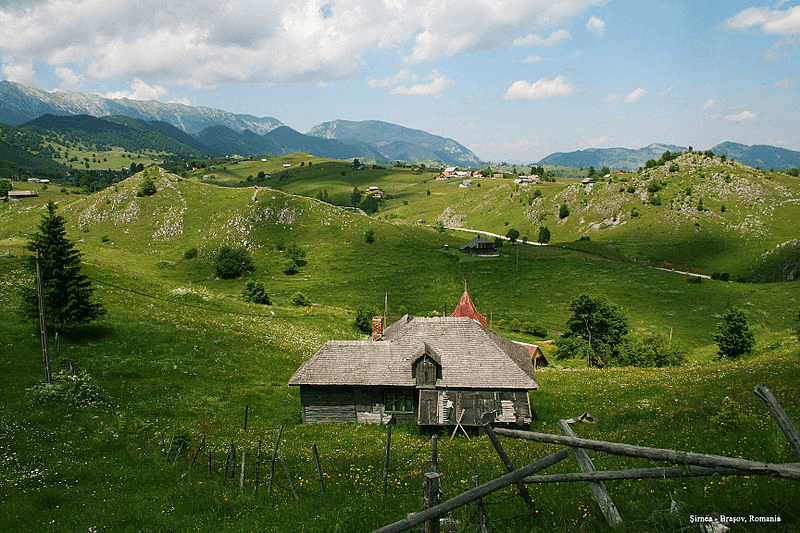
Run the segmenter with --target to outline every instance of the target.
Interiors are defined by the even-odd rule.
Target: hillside
[[[661,144],[652,144],[646,147],[638,149],[616,148],[594,148],[565,153],[560,152],[551,154],[541,160],[538,165],[562,165],[570,167],[585,167],[593,166],[597,169],[604,167],[634,171],[645,166],[646,162],[651,159],[658,160],[665,151],[686,151],[686,147]],[[730,142],[724,142],[710,148],[718,157],[723,155],[749,166],[764,169],[786,169],[800,167],[800,152],[767,145],[755,145],[751,146]]]
[[[355,121],[337,120],[317,125],[309,131],[309,135],[349,142],[357,141],[373,146],[383,155],[383,159],[391,161],[402,160],[410,162],[421,161],[437,161],[465,166],[475,166],[480,164],[480,160],[469,150],[455,141],[419,130],[410,129],[397,125],[375,120],[354,122]]]
[[[452,310],[467,282],[476,305],[500,332],[516,339],[518,334],[498,327],[514,319],[544,323],[551,338],[563,330],[570,298],[583,292],[599,293],[623,307],[635,332],[669,332],[689,349],[690,363],[685,367],[582,369],[575,361],[558,361],[538,374],[540,389],[530,394],[536,415],[532,430],[555,433],[557,420],[589,410],[598,420],[574,429],[582,437],[780,462],[794,462],[792,450],[751,388],[766,381],[794,420],[800,419],[795,319],[800,300],[800,284],[686,283],[686,277],[645,265],[559,247],[505,246],[497,258],[473,258],[457,250],[470,236],[382,218],[420,204],[458,194],[494,193],[496,201],[510,199],[509,180],[488,180],[467,190],[406,169],[346,170],[345,163],[314,160],[311,172],[347,191],[355,180],[399,189],[379,220],[276,189],[222,186],[169,174],[154,166],[96,194],[76,195],[39,187],[40,198],[0,205],[0,318],[5,326],[1,348],[0,442],[5,457],[0,474],[0,521],[18,531],[163,530],[371,531],[420,509],[422,475],[430,469],[430,439],[410,424],[393,427],[387,494],[379,498],[387,428],[376,425],[301,425],[299,390],[286,384],[291,375],[325,340],[364,338],[351,327],[355,309],[362,305],[381,313],[388,294],[390,320],[406,313],[429,316]],[[80,374],[68,384],[95,392],[71,403],[68,393],[44,398],[38,328],[15,315],[19,286],[30,281],[22,249],[49,199],[57,202],[107,316],[62,335],[63,357],[53,356],[56,368],[66,370],[71,359]],[[800,525],[798,482],[772,478],[719,476],[608,483],[629,531],[680,531],[692,527],[690,516],[743,513],[780,517],[787,530]],[[485,499],[495,531],[606,531],[602,515],[585,486],[552,484],[530,488],[540,513],[528,517],[512,489]],[[485,435],[439,441],[439,461],[445,499],[467,490],[475,474],[485,481],[506,473]],[[744,307],[757,337],[756,353],[739,361],[717,362],[710,332],[730,303]],[[256,271],[246,279],[214,280],[213,256],[222,243],[247,245],[254,259]],[[556,447],[509,440],[502,444],[515,462],[522,465],[553,452]],[[250,278],[266,283],[272,306],[242,302],[240,292]],[[649,462],[592,454],[599,470],[654,466]],[[286,248],[294,243],[306,252],[306,264],[294,276],[283,273]],[[268,488],[270,454],[282,426],[279,459],[272,489]],[[477,526],[472,505],[451,515],[463,526]],[[327,499],[321,497],[311,446],[318,448]],[[135,195],[145,176],[155,180],[158,192],[146,198]],[[249,174],[261,164],[282,168],[281,159],[236,164]],[[311,187],[292,158],[294,175],[284,185]],[[572,457],[546,472],[565,473],[580,469]],[[311,307],[292,307],[291,296],[298,291],[311,298]],[[255,457],[261,443],[261,489],[255,492]],[[247,456],[244,491],[238,488],[242,453]],[[296,502],[280,463],[285,463],[300,498]],[[574,184],[555,183],[544,194],[570,191]],[[236,445],[237,469],[229,466],[232,441]],[[367,229],[374,230],[375,243],[365,242]],[[198,257],[187,259],[184,253],[194,247]],[[496,213],[499,228],[505,213]]]

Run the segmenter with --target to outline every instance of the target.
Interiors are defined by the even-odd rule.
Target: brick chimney
[[[382,317],[378,316],[374,316],[372,319],[372,341],[378,341],[382,340]]]

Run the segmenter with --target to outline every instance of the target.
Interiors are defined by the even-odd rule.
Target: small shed
[[[487,256],[494,256],[498,255],[495,242],[482,235],[479,235],[459,248],[464,252],[472,255]]]
[[[414,420],[422,426],[451,426],[457,423],[468,426],[496,423],[525,427],[531,423],[531,409],[528,392],[538,388],[528,349],[501,336],[468,317],[415,317],[406,315],[385,329],[380,341],[328,341],[309,359],[302,364],[288,383],[300,387],[303,422],[363,422],[386,423],[392,420]]]

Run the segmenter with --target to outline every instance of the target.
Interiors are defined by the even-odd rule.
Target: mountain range
[[[639,149],[617,148],[594,148],[569,152],[558,152],[551,154],[539,161],[539,165],[557,165],[571,167],[590,167],[635,170],[644,166],[648,160],[658,160],[664,152],[686,152],[688,147],[655,143]],[[800,152],[767,145],[747,145],[731,142],[723,142],[709,149],[719,156],[726,155],[727,158],[733,159],[749,166],[765,169],[783,169],[800,167]]]
[[[166,131],[165,124],[196,139],[190,143],[185,137],[179,141],[212,156],[239,155],[283,155],[296,152],[307,152],[319,157],[328,157],[340,159],[357,158],[380,161],[427,161],[466,166],[479,164],[480,160],[475,154],[454,140],[388,123],[375,121],[354,122],[338,121],[321,124],[305,134],[293,130],[275,118],[236,114],[213,108],[192,106],[183,104],[106,98],[100,95],[63,91],[50,92],[7,81],[0,81],[0,123],[16,126],[24,125],[44,115],[61,116],[128,117],[142,121],[137,127],[158,128],[167,136],[178,137],[175,131]]]

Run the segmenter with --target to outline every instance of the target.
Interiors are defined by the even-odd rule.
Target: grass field
[[[580,361],[553,361],[559,364],[538,373],[540,389],[530,394],[535,411],[534,431],[556,432],[556,420],[590,412],[599,420],[574,428],[579,436],[771,461],[796,462],[785,439],[751,389],[763,381],[770,386],[794,421],[800,420],[800,355],[795,332],[800,289],[796,283],[750,284],[706,280],[688,284],[686,276],[651,268],[616,256],[615,249],[595,241],[560,247],[504,246],[500,258],[473,258],[456,251],[471,236],[398,223],[413,214],[388,220],[360,216],[302,196],[261,188],[223,187],[148,170],[160,190],[152,197],[136,198],[141,174],[93,196],[65,194],[51,186],[32,202],[0,204],[0,314],[5,334],[0,338],[0,522],[7,531],[370,531],[421,508],[421,476],[429,467],[430,442],[413,425],[398,425],[394,433],[387,498],[380,497],[385,427],[347,424],[308,426],[300,424],[300,397],[286,382],[299,365],[327,340],[361,338],[352,327],[353,310],[364,304],[381,310],[388,293],[390,316],[442,314],[456,305],[465,280],[479,310],[499,324],[515,318],[546,324],[550,339],[562,331],[570,298],[585,291],[601,294],[624,308],[635,331],[671,333],[689,348],[690,363],[671,369],[580,369]],[[67,219],[70,236],[82,251],[87,272],[109,314],[93,324],[66,333],[56,368],[65,369],[70,357],[103,391],[99,401],[70,405],[67,393],[49,402],[33,392],[43,377],[37,326],[16,316],[17,287],[31,278],[24,268],[22,248],[50,198]],[[692,527],[689,517],[712,513],[782,517],[782,528],[800,528],[800,484],[780,479],[740,477],[612,482],[607,485],[626,522],[623,531],[677,531]],[[603,531],[607,529],[586,485],[543,485],[530,488],[539,510],[536,517],[520,517],[522,505],[511,488],[486,500],[493,531]],[[440,440],[440,461],[445,499],[469,488],[477,473],[483,481],[505,472],[487,438]],[[414,181],[421,178],[410,171],[346,171],[342,181],[329,177],[331,190],[351,191],[356,179],[398,195],[398,210],[459,191],[443,189],[453,183]],[[257,270],[250,277],[265,282],[274,305],[247,304],[238,297],[247,280],[214,280],[212,258],[219,244],[248,242]],[[716,348],[710,336],[714,326],[730,303],[744,308],[756,335],[755,354],[740,361],[714,361]],[[280,449],[301,496],[295,503],[279,461],[271,496],[265,483],[278,427],[284,426]],[[245,489],[223,478],[231,438],[248,457]],[[557,449],[546,445],[504,440],[515,463],[525,464]],[[291,277],[282,272],[282,247],[296,243],[307,252],[307,264]],[[600,469],[657,466],[648,462],[591,454]],[[320,497],[310,444],[317,443],[329,498]],[[263,441],[262,488],[254,495],[254,450]],[[453,513],[465,532],[477,528],[474,506]],[[202,434],[213,454],[210,476],[204,455],[189,467]],[[302,291],[314,304],[306,309],[289,305],[292,293]],[[246,173],[281,172],[283,163],[245,168]],[[186,442],[184,452],[176,459],[176,445],[165,459],[161,443]],[[576,471],[572,457],[548,473]],[[417,194],[404,206],[399,196],[404,186]],[[312,188],[312,180],[283,181],[296,187]],[[363,233],[373,228],[377,242],[366,244]],[[184,260],[184,251],[195,246],[198,259]],[[507,184],[488,183],[466,195]],[[746,530],[775,531],[770,523]],[[505,331],[512,339],[542,341]],[[667,513],[674,500],[680,513]]]

